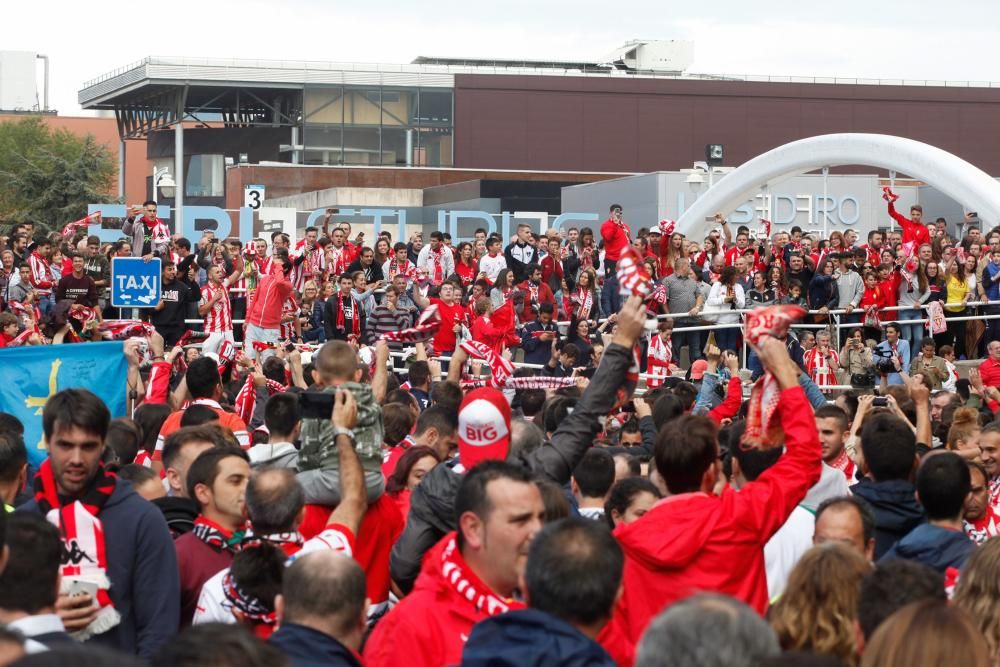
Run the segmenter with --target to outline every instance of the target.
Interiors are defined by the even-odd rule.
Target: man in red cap
[[[366,645],[364,661],[368,667],[429,666],[460,664],[465,643],[476,622],[525,606],[512,598],[524,569],[530,542],[542,525],[544,506],[541,495],[528,470],[518,465],[490,459],[505,454],[509,437],[510,410],[500,392],[487,389],[471,400],[472,394],[463,402],[463,412],[469,412],[460,428],[460,457],[465,453],[467,462],[482,461],[461,478],[454,506],[458,529],[446,535],[425,557],[420,575],[412,592],[380,621]]]

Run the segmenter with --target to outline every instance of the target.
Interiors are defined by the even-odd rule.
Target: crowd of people
[[[924,226],[919,205],[902,217],[887,188],[888,213],[900,231],[829,235],[731,226],[721,215],[704,239],[688,240],[669,220],[635,231],[615,204],[602,226],[534,234],[523,224],[509,240],[483,230],[457,246],[441,231],[394,243],[386,232],[369,245],[332,211],[294,240],[279,232],[245,245],[207,233],[195,243],[171,233],[151,201],[130,211],[121,240],[107,248],[76,222],[49,239],[20,224],[0,244],[0,347],[124,340],[128,416],[114,417],[98,396],[81,386],[52,394],[40,414],[49,457],[32,468],[18,418],[0,415],[0,664],[201,665],[679,665],[996,665],[1000,659],[1000,440],[1000,287],[1000,228],[984,232],[969,215],[958,240],[944,223]],[[111,256],[158,259],[163,273],[160,303],[133,319],[107,302]]]

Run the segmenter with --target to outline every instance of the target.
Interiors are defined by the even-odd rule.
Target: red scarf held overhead
[[[100,513],[115,489],[117,478],[100,463],[95,476],[76,500],[64,500],[60,498],[50,459],[46,459],[32,481],[36,503],[47,520],[59,529],[63,544],[61,576],[88,581],[98,585],[97,602],[101,609],[96,619],[83,631],[92,635],[107,631],[118,624],[120,617],[114,608],[108,592],[110,584],[107,574],[107,553]]]
[[[466,564],[458,548],[453,532],[441,555],[441,570],[444,580],[453,587],[458,596],[470,602],[477,612],[484,612],[489,616],[495,616],[510,611],[525,609],[525,605],[515,600],[502,598],[489,589]]]

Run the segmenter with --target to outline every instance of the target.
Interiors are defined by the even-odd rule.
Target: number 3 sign
[[[244,198],[244,206],[256,211],[262,207],[265,199],[265,185],[248,185],[245,187]]]

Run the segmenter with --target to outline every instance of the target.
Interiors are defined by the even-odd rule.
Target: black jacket
[[[463,650],[461,667],[547,667],[554,664],[563,667],[612,667],[616,664],[600,645],[563,620],[534,608],[506,613],[483,620],[475,625]]]
[[[352,652],[335,638],[317,630],[302,625],[285,623],[269,639],[270,644],[284,653],[290,660],[292,667],[361,667],[361,663]]]
[[[193,529],[193,524],[199,513],[199,508],[192,499],[167,496],[152,501],[164,516],[173,539],[177,538]]]
[[[180,280],[175,279],[172,283],[161,285],[161,301],[165,306],[159,310],[150,310],[150,321],[158,330],[163,329],[179,331],[183,331],[186,327],[184,320],[187,316],[189,302],[200,300],[200,291],[193,295],[188,285]]]
[[[870,504],[875,515],[875,543],[874,557],[877,561],[899,540],[924,521],[926,517],[922,507],[915,498],[915,486],[907,480],[890,480],[882,482],[875,482],[869,479],[865,479],[850,488],[852,494],[865,500]]]
[[[600,428],[598,419],[608,413],[617,399],[617,389],[625,383],[625,375],[632,362],[632,351],[612,343],[606,349],[599,367],[573,411],[560,425],[549,442],[529,453],[520,455],[519,461],[537,476],[561,486],[568,482],[572,471],[592,444]],[[391,551],[390,570],[392,578],[404,592],[408,592],[419,574],[421,561],[425,553],[448,532],[455,529],[454,500],[461,477],[448,466],[436,466],[412,492],[409,513],[404,531]]]

